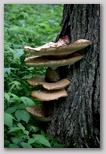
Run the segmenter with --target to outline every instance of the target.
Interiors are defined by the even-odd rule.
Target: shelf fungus
[[[65,78],[66,79],[62,79],[56,82],[51,82],[51,83],[46,81],[44,77],[39,77],[41,76],[37,77],[34,77],[30,79],[27,80],[28,83],[33,86],[42,85],[45,89],[50,90],[56,90],[66,88],[70,83],[70,81],[69,80]]]
[[[80,60],[85,56],[78,53],[77,51],[87,47],[88,46],[92,44],[92,42],[88,40],[84,39],[80,39],[75,41],[74,43],[70,43],[70,40],[68,36],[65,36],[61,38],[55,43],[53,42],[46,43],[46,44],[36,48],[33,48],[29,46],[25,46],[24,49],[24,51],[29,53],[32,54],[28,57],[24,59],[26,60],[24,61],[27,66],[40,67],[47,67],[45,78],[40,76],[41,77],[34,77],[27,80],[28,83],[33,86],[41,85],[43,88],[43,90],[39,89],[40,90],[34,90],[31,92],[31,96],[40,100],[41,101],[43,101],[41,105],[37,105],[32,108],[28,108],[27,106],[26,110],[31,114],[37,118],[43,121],[49,121],[53,119],[46,113],[49,113],[50,110],[48,108],[52,102],[54,100],[58,99],[62,97],[67,97],[68,95],[66,89],[70,84],[71,82],[68,80],[66,75],[64,75],[67,71],[66,65],[71,65]],[[65,67],[65,71],[64,69]]]
[[[64,36],[64,37],[59,39],[56,43],[52,42],[46,43],[45,45],[35,48],[33,48],[29,46],[25,46],[24,49],[27,52],[33,55],[39,56],[52,55],[54,56],[63,55],[71,54],[72,53],[82,49],[92,44],[92,42],[88,40],[84,39],[80,39],[74,42],[75,43],[70,43],[68,36]]]
[[[65,97],[68,96],[68,95],[65,89],[60,89],[58,90],[39,90],[41,91],[34,90],[31,92],[31,96],[36,98],[42,101],[48,101],[55,100],[61,97]]]
[[[27,107],[26,110],[28,112],[38,120],[43,121],[51,121],[52,119],[49,114],[48,118],[46,115],[46,113],[45,106],[42,104],[38,104],[40,105],[35,105],[35,106],[31,108],[32,107]]]
[[[74,53],[70,55],[69,56],[64,58],[65,59],[54,59],[51,57],[52,58],[43,56],[39,57],[34,57],[34,56],[26,58],[25,60],[25,64],[29,66],[38,67],[49,67],[54,69],[55,67],[55,69],[60,66],[62,66],[71,65],[80,60],[85,56],[83,55],[78,54],[80,53]]]

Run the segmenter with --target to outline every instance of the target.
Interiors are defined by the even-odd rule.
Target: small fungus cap
[[[32,115],[37,119],[41,121],[50,121],[53,119],[49,117],[45,117],[45,113],[43,109],[43,105],[42,104],[40,105],[35,105],[32,109],[31,107],[27,107],[26,110],[28,112]]]
[[[34,77],[32,78],[27,80],[28,83],[33,86],[40,85],[42,85],[45,89],[50,90],[56,90],[66,88],[70,83],[70,81],[69,80],[65,78],[66,79],[62,79],[58,81],[53,83],[48,82],[47,83],[43,77]]]
[[[34,90],[31,92],[31,96],[36,98],[42,101],[48,101],[55,100],[61,97],[65,97],[68,96],[68,95],[65,89],[62,89],[58,90],[50,90],[52,91],[48,90],[44,90],[40,91]]]

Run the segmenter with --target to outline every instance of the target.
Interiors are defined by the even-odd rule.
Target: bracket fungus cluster
[[[31,92],[31,96],[43,101],[43,103],[39,105],[36,105],[32,108],[27,107],[26,110],[31,114],[37,118],[44,121],[50,121],[51,119],[50,114],[46,113],[49,112],[46,107],[50,104],[49,102],[53,100],[59,99],[61,97],[67,97],[68,95],[66,90],[65,89],[66,87],[70,85],[70,81],[66,78],[67,77],[61,78],[61,74],[59,72],[60,67],[62,66],[71,65],[80,60],[85,56],[78,53],[75,53],[75,52],[84,48],[92,44],[91,41],[83,39],[78,40],[71,44],[68,36],[65,36],[61,38],[55,43],[53,42],[46,43],[45,45],[35,48],[29,47],[31,46],[26,46],[24,47],[24,51],[29,53],[32,55],[31,56],[26,58],[25,60],[25,64],[28,66],[39,67],[47,67],[46,74],[45,78],[40,76],[38,77],[34,77],[30,79],[27,80],[28,83],[33,86],[41,85],[43,88],[43,90],[34,90]],[[64,74],[64,70],[62,70],[63,72]]]

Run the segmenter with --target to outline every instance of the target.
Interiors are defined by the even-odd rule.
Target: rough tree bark
[[[68,35],[72,43],[78,39],[87,39],[92,41],[92,45],[80,52],[85,53],[85,57],[80,61],[68,67],[68,71],[67,78],[71,81],[71,85],[67,88],[68,96],[67,98],[61,98],[55,102],[55,105],[53,113],[53,118],[52,122],[48,125],[47,129],[47,133],[57,138],[61,139],[62,143],[63,143],[69,148],[99,148],[100,146],[100,99],[99,95],[100,91],[100,61],[99,57],[100,53],[100,4],[75,4],[71,5],[64,5],[63,14],[62,27],[57,39],[63,36]]]

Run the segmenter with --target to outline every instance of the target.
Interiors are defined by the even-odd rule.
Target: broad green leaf
[[[21,78],[23,79],[27,79],[32,78],[33,75],[31,74],[27,74],[29,75],[25,75],[25,76]]]
[[[11,115],[13,114],[7,113],[5,111],[4,116],[4,124],[11,128],[13,124],[13,120],[15,118]]]
[[[14,144],[9,144],[9,148],[16,148],[18,147]]]
[[[29,131],[25,130],[22,132],[28,136],[29,135]]]
[[[38,148],[43,148],[45,147],[41,144],[37,143],[33,143],[33,147]]]
[[[13,26],[12,24],[11,28],[8,29],[11,31],[15,31],[19,29],[19,26]]]
[[[31,144],[35,142],[37,140],[34,138],[32,138],[28,140],[28,143]]]
[[[24,18],[28,18],[29,17],[28,13],[24,12],[20,12],[19,16],[23,16]]]
[[[24,148],[32,148],[32,147],[29,143],[21,142],[21,146]]]
[[[19,105],[18,103],[18,108],[21,109],[25,109],[25,104],[20,103]]]
[[[16,125],[20,127],[19,128],[23,131],[24,134],[28,135],[29,133],[29,131],[25,130],[25,127],[20,123]]]
[[[50,20],[52,19],[48,20],[48,22],[49,22],[51,26],[55,24],[55,20]]]
[[[35,105],[35,104],[30,98],[26,97],[21,97],[22,102],[24,103],[26,107],[30,107]]]
[[[8,93],[11,97],[9,102],[12,102],[10,103],[14,102],[16,105],[16,103],[20,103],[21,101],[20,97],[19,97],[16,95],[12,93]]]
[[[34,144],[34,142],[43,144],[44,145],[50,148],[51,146],[49,142],[46,138],[46,137],[43,136],[39,134],[36,134],[32,136],[35,138],[31,138],[35,140],[29,140],[29,143],[33,142]]]
[[[9,76],[11,72],[11,70],[18,70],[16,68],[12,68],[10,67],[6,68],[5,66],[4,70],[4,74],[7,73],[8,73]]]
[[[20,123],[17,124],[17,125],[20,129],[24,131],[25,129],[25,127]]]
[[[17,106],[15,106],[7,108],[6,112],[10,113],[14,113],[17,109]]]
[[[10,99],[10,97],[9,93],[4,93],[4,97],[7,101],[8,103]]]
[[[35,69],[34,67],[29,67],[28,70],[31,71]]]
[[[11,138],[12,142],[16,145],[22,140],[22,134],[19,134],[21,135],[16,135],[18,136],[14,137]]]
[[[10,66],[9,68],[4,68],[4,73],[8,73],[10,75],[11,70]]]
[[[9,130],[8,134],[9,132],[10,134],[18,132],[20,129],[19,127],[13,127]]]
[[[19,49],[15,54],[14,52],[14,60],[18,58],[19,58],[24,54],[23,49]]]
[[[38,25],[42,28],[46,28],[47,24],[41,23],[39,24]]]
[[[24,110],[17,110],[15,113],[15,115],[18,121],[20,121],[21,120],[26,122],[27,124],[30,118],[30,116],[28,112]]]

